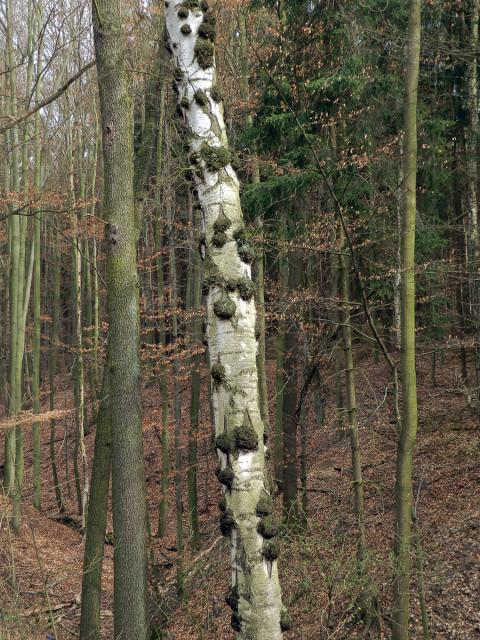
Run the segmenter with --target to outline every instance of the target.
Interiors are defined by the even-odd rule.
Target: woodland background
[[[396,433],[391,361],[399,362],[399,227],[402,180],[403,104],[408,4],[401,0],[314,0],[286,3],[225,0],[209,7],[216,19],[216,61],[233,161],[242,183],[242,205],[253,253],[257,307],[264,310],[263,388],[260,392],[264,422],[269,427],[270,467],[276,487],[275,509],[280,517],[291,496],[280,534],[279,575],[293,625],[286,638],[356,638],[356,603],[364,585],[357,573],[357,521],[354,510],[347,402],[348,384],[356,384],[358,429],[363,477],[368,581],[375,593],[377,618],[364,637],[389,637],[391,594]],[[107,334],[100,116],[89,3],[81,1],[3,0],[0,5],[0,127],[2,152],[0,166],[0,420],[7,443],[21,458],[20,492],[1,498],[0,638],[69,638],[78,636],[84,532],[96,426],[101,414],[103,369]],[[422,638],[420,598],[424,595],[432,639],[469,640],[480,637],[479,516],[480,307],[478,293],[478,1],[423,0],[419,88],[416,261],[416,320],[419,429],[414,471],[414,552],[410,638]],[[143,213],[138,250],[140,284],[143,432],[149,525],[149,597],[159,638],[224,639],[232,635],[224,596],[229,582],[228,547],[218,528],[218,487],[209,398],[210,378],[202,332],[204,312],[198,207],[189,187],[189,162],[172,82],[175,73],[163,43],[163,7],[156,2],[129,3],[127,66],[134,100],[135,154],[145,177],[135,184],[136,204]],[[113,527],[108,510],[101,615],[102,638],[112,635]],[[184,597],[177,596],[178,509],[183,526]],[[344,323],[350,326],[356,380],[346,378]],[[283,446],[288,446],[293,462],[284,478]],[[347,234],[338,223],[335,201],[345,211]],[[364,309],[378,331],[373,337]]]

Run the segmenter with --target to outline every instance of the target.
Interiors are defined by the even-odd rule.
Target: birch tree
[[[169,39],[168,46],[176,58],[175,88],[178,93],[180,112],[189,130],[188,138],[190,171],[203,215],[202,256],[204,260],[204,288],[206,292],[207,320],[206,328],[210,359],[216,444],[219,462],[217,476],[223,487],[221,531],[230,537],[232,581],[227,600],[232,609],[231,622],[238,639],[275,640],[282,637],[282,629],[289,624],[282,604],[277,568],[278,545],[275,539],[276,525],[271,514],[272,504],[266,483],[264,426],[260,413],[256,356],[254,285],[251,276],[251,265],[255,256],[244,227],[239,197],[239,183],[232,165],[223,116],[220,91],[217,86],[214,59],[215,20],[209,11],[207,2],[188,1],[166,1],[166,22]]]

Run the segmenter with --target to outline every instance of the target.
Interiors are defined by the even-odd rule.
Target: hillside
[[[432,386],[429,356],[418,357],[420,425],[415,461],[416,495],[419,529],[425,557],[426,600],[434,640],[473,640],[480,635],[480,498],[480,432],[475,411],[467,405],[465,393],[456,386],[458,365],[454,352],[447,351],[438,357],[436,386]],[[319,428],[309,411],[307,418],[308,444],[308,529],[295,537],[282,534],[279,566],[284,600],[288,605],[295,626],[284,637],[301,640],[331,640],[357,636],[350,623],[353,617],[352,604],[356,590],[349,443],[335,433],[334,399],[328,391],[325,423]],[[1,607],[0,636],[6,640],[21,639],[38,640],[56,636],[60,640],[78,637],[79,601],[83,546],[75,511],[74,488],[68,484],[62,485],[67,510],[60,521],[51,490],[44,492],[44,509],[40,515],[29,505],[28,495],[32,481],[28,479],[21,534],[16,538],[9,533],[6,517],[7,503],[3,500],[1,535]],[[170,612],[165,638],[222,640],[232,638],[228,607],[223,603],[229,580],[228,549],[218,529],[219,486],[213,472],[215,464],[208,421],[208,400],[202,397],[202,425],[199,443],[200,463],[198,481],[200,495],[202,550],[188,560],[187,599],[182,605],[175,602],[175,541],[173,512],[166,539],[154,538],[150,571],[157,593],[152,593],[152,602],[161,597],[163,607]],[[357,351],[356,356],[368,540],[371,577],[377,591],[380,616],[367,638],[389,638],[389,607],[391,587],[395,434],[383,381],[387,379],[387,370],[366,351]],[[158,391],[151,385],[144,393],[144,428],[149,510],[152,528],[155,532],[158,495],[160,449],[155,427],[160,418]],[[104,570],[104,592],[102,616],[103,638],[112,637],[112,545],[107,543]],[[53,486],[48,461],[48,428],[43,431],[44,464],[41,479],[45,488]],[[65,427],[67,448],[71,455],[73,428],[69,416],[58,423],[57,438],[63,437]],[[418,600],[415,594],[411,626],[413,639],[422,638]],[[31,440],[26,433],[26,467],[30,470]],[[62,483],[65,479],[65,456],[58,455]],[[184,419],[188,417],[188,393],[182,393]],[[325,382],[332,375],[328,361],[322,363]],[[94,431],[87,436],[88,456],[92,454]],[[274,362],[269,362],[269,381],[274,379]],[[269,390],[272,410],[274,405],[273,389]],[[170,498],[170,507],[174,504],[173,485]],[[281,501],[276,499],[277,510],[281,514]],[[66,407],[70,397],[64,390]],[[51,611],[56,629],[49,621]]]

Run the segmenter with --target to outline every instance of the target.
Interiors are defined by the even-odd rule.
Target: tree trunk
[[[426,603],[425,577],[424,568],[424,557],[420,533],[418,527],[418,520],[416,506],[413,504],[412,511],[412,517],[413,539],[415,550],[415,554],[417,574],[417,586],[419,601],[422,624],[423,640],[430,640],[430,635],[428,613]]]
[[[88,520],[86,532],[82,579],[81,611],[80,624],[80,640],[100,640],[100,629],[101,585],[106,527],[111,463],[111,428],[109,410],[109,394],[108,363],[104,373],[99,408],[98,410],[92,471],[91,490],[88,512]]]
[[[177,277],[175,256],[174,233],[173,221],[174,217],[172,198],[173,194],[170,194],[169,205],[172,209],[169,216],[169,268],[171,297],[170,302],[172,329],[172,338],[175,350],[173,361],[173,397],[175,424],[174,440],[175,446],[175,470],[174,474],[175,496],[176,530],[176,544],[177,550],[176,563],[177,593],[179,597],[183,599],[184,591],[183,558],[183,526],[182,473],[181,411],[180,388],[180,368],[178,354],[179,345],[178,340],[178,330],[177,307],[178,303],[177,288]]]
[[[37,211],[34,220],[34,298],[33,302],[34,322],[32,382],[33,410],[35,414],[40,414],[41,350],[41,221],[40,212]],[[33,442],[33,504],[39,511],[41,508],[41,425],[37,421],[33,426],[32,438]],[[41,148],[41,121],[39,112],[36,112],[34,124],[35,128],[34,155],[34,179],[35,197],[39,193],[41,186],[41,163],[42,159]],[[41,69],[42,47],[40,42],[37,52],[37,76]],[[40,102],[40,91],[41,83],[38,78],[35,87],[35,96],[36,102]]]
[[[478,103],[478,57],[477,53],[479,40],[479,34],[478,27],[480,0],[469,0],[470,22],[469,27],[469,43],[467,60],[468,96],[467,108],[469,123],[466,133],[465,146],[467,165],[468,195],[468,242],[470,246],[468,264],[474,327],[475,327],[475,361],[476,383],[476,395],[478,399],[478,407],[480,412],[480,281],[479,277],[480,259],[480,245],[478,225],[478,199],[477,195],[478,183],[478,142],[479,126]]]
[[[341,283],[343,304],[342,317],[342,324],[345,378],[348,422],[352,464],[354,510],[357,528],[357,551],[356,560],[360,591],[359,604],[361,608],[362,615],[367,618],[370,613],[371,601],[370,587],[368,573],[365,525],[364,494],[358,426],[358,416],[352,342],[350,306],[350,275],[348,267],[348,259],[344,253],[345,249],[344,235],[340,227],[339,234],[342,253],[340,258]]]
[[[415,354],[415,243],[417,143],[416,120],[418,81],[419,72],[421,8],[421,0],[410,0],[409,13],[407,66],[405,84],[405,107],[404,184],[402,207],[401,263],[402,272],[401,293],[401,380],[403,395],[401,427],[399,437],[396,468],[395,503],[395,542],[394,547],[395,567],[392,640],[407,640],[409,636],[408,628],[411,554],[412,465],[417,428],[417,400]]]
[[[164,81],[161,89],[162,95],[160,105],[160,117],[157,137],[156,162],[156,178],[155,199],[156,205],[155,230],[157,289],[158,336],[159,344],[164,354],[166,345],[165,326],[163,251],[164,241],[162,213],[163,195],[161,184],[163,173],[164,136],[165,120],[166,83]],[[169,406],[167,376],[166,367],[161,365],[159,373],[159,386],[162,408],[161,443],[161,453],[162,457],[161,468],[161,494],[158,511],[157,535],[161,538],[165,537],[168,511],[169,452]]]
[[[54,411],[56,404],[56,381],[55,381],[57,370],[57,351],[59,343],[60,331],[61,276],[61,258],[56,228],[53,230],[52,247],[53,278],[51,295],[52,305],[52,320],[49,350],[49,405],[50,411]],[[50,421],[50,458],[54,488],[57,506],[61,514],[65,509],[62,498],[62,494],[57,471],[55,443],[56,435],[56,421],[53,417]]]
[[[147,597],[147,560],[146,509],[143,442],[141,418],[140,383],[139,281],[136,260],[137,235],[133,183],[134,174],[133,123],[133,112],[126,66],[127,58],[127,44],[124,23],[128,9],[122,0],[95,0],[92,6],[94,35],[101,110],[104,175],[104,216],[107,220],[107,302],[109,329],[108,360],[110,383],[109,409],[112,432],[112,489],[115,544],[114,563],[114,636],[142,640],[146,639],[148,632]]]
[[[197,352],[201,347],[201,319],[199,315],[201,306],[201,264],[198,246],[199,242],[200,216],[197,209],[193,213],[194,236],[191,257],[193,263],[192,274],[192,311],[194,315],[191,324],[192,349],[196,350],[192,358],[191,389],[190,420],[190,428],[188,446],[188,468],[187,473],[188,507],[191,532],[191,542],[193,550],[198,550],[200,543],[200,537],[198,517],[197,465],[197,443],[200,413],[201,366],[203,358],[202,352]]]
[[[294,529],[298,522],[297,486],[298,480],[297,457],[297,429],[298,421],[295,414],[297,406],[298,366],[298,335],[299,329],[297,320],[291,318],[287,321],[288,327],[286,331],[284,363],[285,389],[283,395],[283,467],[282,480],[284,521],[290,529]],[[294,298],[300,281],[300,257],[297,251],[290,253],[288,260],[288,295]]]
[[[215,87],[214,46],[214,20],[206,9],[180,7],[182,3],[176,0],[166,6],[167,29],[177,65],[176,85],[183,114],[192,134],[189,157],[191,168],[204,218],[205,285],[207,289],[207,333],[213,383],[212,394],[215,420],[216,442],[219,460],[218,477],[224,487],[223,514],[221,520],[222,531],[231,538],[232,585],[228,600],[232,607],[232,624],[239,640],[276,640],[281,638],[281,599],[276,560],[278,549],[276,542],[256,532],[272,533],[264,518],[271,509],[271,501],[266,489],[264,427],[260,414],[256,357],[254,285],[251,279],[252,248],[245,233],[239,197],[239,182],[231,165],[220,97]]]
[[[283,316],[283,312],[280,312],[280,317],[278,323],[278,331],[276,345],[276,362],[275,385],[275,413],[274,458],[275,480],[278,489],[281,491],[283,487],[283,410],[285,379],[284,363],[285,359],[286,320]],[[285,297],[288,278],[288,262],[286,256],[280,256],[279,261],[279,272],[278,276],[279,298],[283,302]]]
[[[73,465],[78,511],[82,518],[82,531],[86,526],[86,513],[88,498],[88,486],[89,482],[84,438],[85,420],[84,364],[83,353],[82,300],[82,263],[81,240],[79,230],[77,213],[72,214],[72,282],[74,317],[74,330],[75,334],[74,347],[75,352],[73,369],[75,413],[75,441],[73,457]],[[74,136],[72,125],[67,132],[67,138],[69,165],[70,204],[74,210],[76,206],[76,202],[74,178]],[[83,472],[81,477],[79,466],[79,454],[82,462]]]

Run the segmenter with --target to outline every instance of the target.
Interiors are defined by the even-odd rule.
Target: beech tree
[[[416,116],[420,52],[421,13],[421,0],[410,0],[409,7],[407,62],[405,81],[404,121],[405,139],[403,162],[404,182],[402,186],[401,235],[401,378],[403,396],[401,421],[397,454],[395,496],[395,543],[394,547],[395,567],[392,639],[397,640],[409,640],[409,602],[411,557],[412,491],[412,475],[413,455],[417,430],[417,398],[415,350],[415,240],[416,216],[417,126]]]
[[[136,258],[138,231],[135,214],[134,183],[133,112],[127,68],[127,41],[124,23],[127,15],[126,3],[121,0],[95,0],[92,5],[94,34],[101,113],[101,124],[103,147],[104,192],[103,214],[107,221],[106,239],[107,253],[107,313],[109,324],[107,363],[108,369],[108,401],[110,425],[112,436],[112,491],[115,544],[114,565],[114,636],[144,640],[148,631],[146,557],[146,511],[143,444],[141,424],[139,334],[139,285]]]

